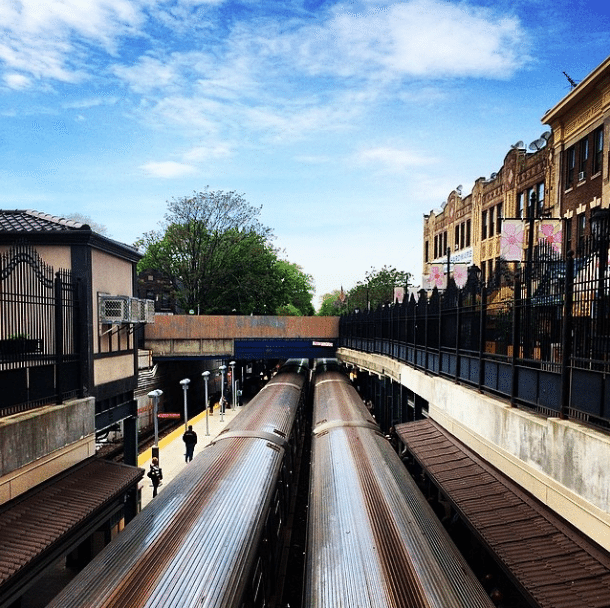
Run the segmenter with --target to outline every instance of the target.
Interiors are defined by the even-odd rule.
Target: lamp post
[[[153,402],[154,444],[152,448],[152,457],[159,458],[158,435],[158,406],[159,398],[163,395],[163,391],[159,389],[154,390],[149,392],[147,396],[153,400]]]
[[[190,383],[190,379],[186,378],[180,381],[180,383],[182,386],[184,397],[184,412],[185,430],[186,432],[188,425],[188,416],[187,395],[187,391]]]
[[[235,383],[235,368],[236,362],[232,360],[229,364],[229,366],[231,370],[231,383],[232,403],[232,407],[234,410],[236,406]]]
[[[221,401],[220,406],[221,422],[224,422],[224,413],[225,409],[224,400],[224,384],[225,374],[227,367],[226,365],[220,365],[219,369],[221,373]]]
[[[209,429],[209,414],[208,391],[208,383],[210,372],[205,370],[202,374],[204,381],[205,388],[204,399],[205,414],[206,424],[206,436],[210,436]]]

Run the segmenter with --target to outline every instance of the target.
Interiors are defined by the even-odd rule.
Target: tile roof
[[[0,506],[0,597],[3,587],[15,577],[24,574],[30,564],[67,540],[73,540],[79,529],[138,482],[143,477],[144,471],[138,468],[93,457],[75,466],[22,496]]]
[[[396,432],[409,451],[479,537],[516,581],[526,595],[540,608],[600,608],[609,606],[610,588],[610,555],[568,524],[550,509],[532,497],[430,419],[397,425]]]
[[[0,231],[9,232],[49,232],[75,230],[81,229],[87,225],[76,221],[58,217],[33,210],[0,210]]]

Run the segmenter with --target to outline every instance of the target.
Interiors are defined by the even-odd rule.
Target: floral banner
[[[394,290],[394,302],[403,303],[404,298],[405,294],[405,288],[403,287],[395,287]]]
[[[507,261],[522,261],[524,237],[524,222],[520,219],[504,219],[502,222],[502,227],[500,247],[500,255]]]
[[[444,272],[444,264],[434,264],[430,266],[430,273],[428,279],[430,288],[436,287],[439,289],[446,289],[446,278]]]
[[[468,264],[464,263],[455,263],[453,266],[453,278],[457,287],[462,289],[466,284],[468,276]]]
[[[539,229],[539,241],[547,241],[556,252],[561,253],[562,245],[562,221],[557,219],[553,220],[542,220]]]

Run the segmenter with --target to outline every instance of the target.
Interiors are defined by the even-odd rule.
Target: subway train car
[[[166,608],[257,608],[276,606],[276,580],[279,574],[290,488],[294,487],[292,461],[298,449],[309,371],[306,361],[289,361],[233,420],[230,425],[183,470],[50,604],[49,608],[149,607]]]
[[[334,361],[324,360],[316,363],[314,374],[314,402],[306,565],[303,608],[488,608],[492,608],[493,604],[447,534],[392,447],[382,434],[356,391]]]

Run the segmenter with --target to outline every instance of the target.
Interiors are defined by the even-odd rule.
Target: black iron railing
[[[467,284],[459,290],[451,279],[446,290],[421,291],[401,304],[390,304],[371,311],[357,311],[340,318],[340,344],[345,347],[388,356],[423,370],[507,399],[514,405],[532,408],[548,415],[572,416],[606,426],[610,425],[610,289],[608,256],[610,235],[606,218],[599,238],[594,235],[582,244],[576,255],[571,252],[564,258],[548,244],[539,244],[528,261],[511,271],[508,265],[485,285],[480,282],[476,268],[472,268]]]

